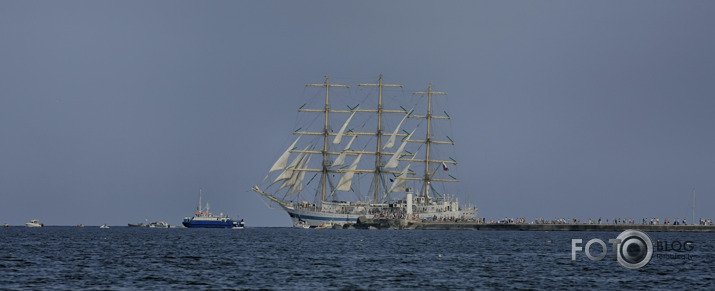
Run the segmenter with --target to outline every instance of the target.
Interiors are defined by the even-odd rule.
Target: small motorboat
[[[104,225],[100,226],[100,228],[107,229],[110,227],[106,224],[102,224]]]
[[[245,220],[241,219],[236,226],[233,227],[233,229],[244,229],[245,223],[244,225],[244,221]]]
[[[294,223],[294,227],[297,228],[309,229],[310,227],[309,223],[308,225],[304,220],[298,220],[298,222]]]
[[[167,222],[161,221],[157,221],[159,222],[153,222],[149,224],[149,227],[152,228],[169,228],[170,226]]]
[[[28,227],[42,227],[45,225],[41,223],[36,219],[32,219],[34,220],[31,220],[25,224],[27,228]]]

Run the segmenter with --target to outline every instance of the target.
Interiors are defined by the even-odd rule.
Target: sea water
[[[509,289],[575,289],[579,288],[620,290],[626,288],[671,290],[676,289],[714,289],[713,276],[715,269],[715,233],[648,233],[654,245],[658,243],[672,247],[687,241],[692,248],[669,249],[661,248],[646,266],[639,269],[627,269],[614,260],[614,252],[607,239],[616,238],[619,233],[605,232],[460,231],[295,229],[291,228],[205,229],[163,229],[116,227],[101,229],[97,227],[50,227],[38,228],[11,227],[0,229],[0,289],[21,290],[141,290],[241,290],[260,289],[283,290],[354,290],[413,289],[436,290]],[[602,260],[590,260],[584,251],[572,252],[573,239],[582,239],[581,248],[594,238],[607,242],[606,255]],[[589,256],[598,257],[603,248],[595,242],[589,249]]]

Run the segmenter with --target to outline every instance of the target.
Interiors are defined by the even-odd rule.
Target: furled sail
[[[404,150],[405,147],[408,141],[409,140],[416,129],[415,128],[402,142],[402,143],[398,149],[393,155],[388,162],[384,167],[384,168],[388,169],[397,167],[399,162],[398,160]]]
[[[333,144],[337,144],[341,143],[342,138],[347,127],[349,123],[354,116],[357,111],[353,111],[349,117],[346,121],[342,126],[340,130],[336,136],[333,141]]]
[[[351,189],[351,185],[355,171],[361,158],[362,154],[359,154],[356,158],[351,165],[349,169],[341,178],[339,182],[337,187],[334,189],[337,191],[348,191]]]
[[[403,123],[409,115],[409,112],[400,122],[393,132],[388,141],[383,148],[384,149],[388,149],[393,147],[394,145],[397,134],[399,131]]]
[[[269,173],[278,170],[285,169],[290,154],[290,150],[293,149],[300,138],[300,135],[291,145],[280,157],[274,164],[269,171]]]
[[[344,149],[339,155],[333,163],[332,166],[338,166],[343,165],[346,157],[347,153],[346,153],[350,148],[355,139],[356,139],[357,135],[354,135],[350,141]]]

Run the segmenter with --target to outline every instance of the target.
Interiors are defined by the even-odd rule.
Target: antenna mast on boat
[[[322,134],[324,138],[324,146],[322,152],[322,184],[321,188],[322,194],[322,200],[324,201],[326,197],[327,182],[328,166],[328,150],[329,128],[328,129],[329,121],[329,114],[330,110],[329,99],[329,89],[332,87],[337,87],[350,88],[346,85],[330,84],[329,76],[325,76],[326,80],[324,84],[307,84],[306,87],[324,87],[326,91],[325,100],[324,114],[325,120],[323,133]],[[302,109],[298,111],[311,111],[309,110]]]
[[[378,87],[378,105],[377,110],[378,122],[376,136],[377,134],[375,165],[375,187],[374,192],[375,198],[375,203],[377,203],[379,198],[379,189],[381,169],[381,157],[382,153],[381,149],[382,145],[381,139],[382,133],[382,113],[404,113],[404,111],[390,110],[384,110],[382,103],[382,91],[383,87],[398,87],[402,88],[402,85],[390,84],[382,84],[383,77],[381,73],[379,77],[379,82],[376,84],[360,84],[357,86],[373,86]]]
[[[202,212],[202,189],[200,188],[199,198],[199,202],[197,210],[198,212]]]

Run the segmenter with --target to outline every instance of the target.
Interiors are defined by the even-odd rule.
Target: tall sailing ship
[[[254,186],[253,190],[278,205],[288,213],[295,227],[317,227],[355,223],[361,215],[367,218],[393,218],[431,220],[477,220],[477,208],[472,205],[461,205],[455,185],[457,160],[448,154],[454,152],[454,142],[449,136],[438,131],[449,131],[450,117],[445,109],[432,100],[447,94],[433,91],[430,83],[426,91],[406,95],[401,85],[384,84],[381,75],[377,83],[357,85],[361,92],[352,93],[347,85],[331,84],[328,76],[323,84],[308,84],[307,87],[321,87],[324,92],[324,105],[322,94],[314,95],[313,103],[306,103],[298,109],[298,117],[293,133],[294,137],[285,142],[289,145],[272,166],[262,184]],[[383,91],[396,90],[398,94],[385,97],[390,104],[383,104]]]

